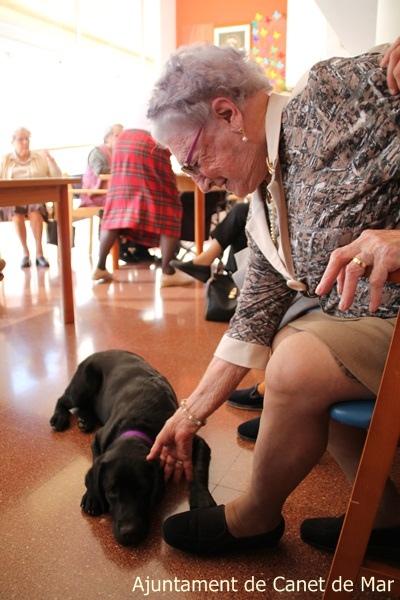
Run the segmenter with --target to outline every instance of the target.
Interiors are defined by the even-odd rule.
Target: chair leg
[[[93,244],[93,217],[90,217],[89,220],[89,256],[93,255],[92,254]]]
[[[332,584],[340,579],[354,582],[354,590],[358,584],[358,577],[363,568],[364,557],[369,538],[379,506],[380,499],[390,472],[399,439],[400,405],[398,400],[400,351],[399,337],[400,333],[400,319],[398,318],[396,324],[373,414],[342,530],[327,582],[324,600],[337,599],[349,596],[344,589],[334,591]],[[387,570],[381,564],[379,573],[386,578]],[[394,576],[391,569],[389,577]]]

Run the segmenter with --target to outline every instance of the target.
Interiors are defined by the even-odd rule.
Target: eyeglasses
[[[191,145],[186,159],[181,167],[181,171],[189,175],[194,175],[197,171],[197,167],[190,164],[199,138],[203,130],[203,126],[201,126],[198,131]]]

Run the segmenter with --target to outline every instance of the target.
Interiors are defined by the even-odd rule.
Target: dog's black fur
[[[139,437],[120,438],[121,434],[129,430],[139,430],[154,440],[166,421],[177,409],[176,396],[169,382],[140,356],[126,351],[110,350],[93,354],[81,363],[64,393],[57,402],[50,424],[57,432],[69,428],[71,409],[76,409],[79,429],[86,432],[93,431],[99,421],[102,426],[96,432],[92,446],[93,464],[86,475],[85,482],[87,490],[82,498],[81,505],[86,514],[95,515],[110,512],[112,518],[114,535],[118,542],[124,545],[136,545],[147,536],[153,507],[162,495],[164,485],[163,472],[159,461],[146,461],[149,450],[149,443]],[[193,467],[194,479],[191,484],[189,501],[191,509],[216,504],[208,490],[208,470],[211,450],[202,438],[195,436],[193,447]]]

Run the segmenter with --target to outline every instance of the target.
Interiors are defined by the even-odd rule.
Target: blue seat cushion
[[[374,400],[361,400],[359,401],[348,401],[337,403],[331,406],[330,413],[331,418],[336,421],[343,424],[360,428],[368,428],[371,418],[375,402]]]

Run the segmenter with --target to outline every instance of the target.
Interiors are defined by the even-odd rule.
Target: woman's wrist
[[[207,421],[205,418],[201,418],[196,415],[187,405],[186,399],[180,402],[180,409],[183,413],[185,417],[190,423],[198,428],[205,426],[205,425]]]

